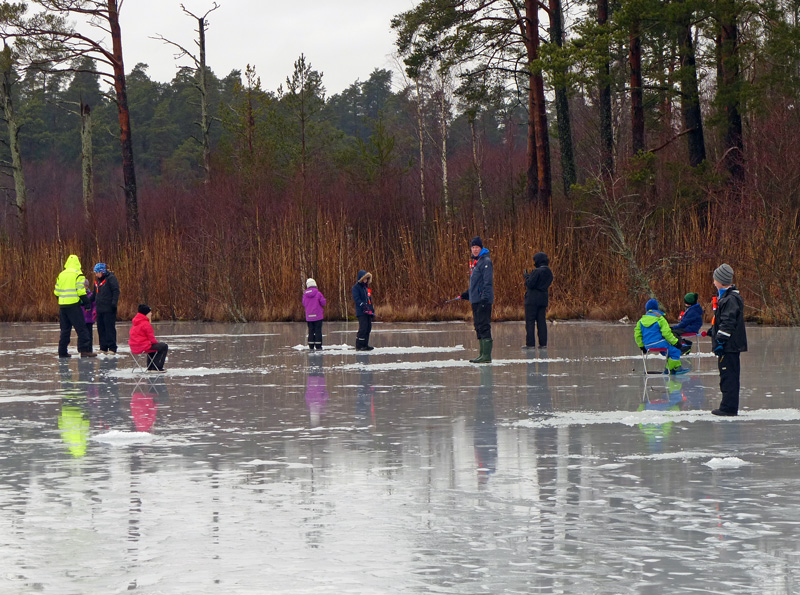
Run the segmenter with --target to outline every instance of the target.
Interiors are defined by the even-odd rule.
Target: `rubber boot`
[[[484,339],[479,339],[479,355],[475,358],[469,360],[470,363],[480,363],[485,353],[485,348]]]
[[[491,356],[493,343],[493,339],[480,339],[480,353],[479,357],[473,360],[469,360],[473,363],[491,363],[492,359]]]

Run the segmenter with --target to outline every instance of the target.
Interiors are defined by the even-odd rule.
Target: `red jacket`
[[[152,345],[157,342],[154,333],[150,320],[144,314],[138,313],[133,319],[129,337],[129,345],[132,353],[137,354],[152,351]]]

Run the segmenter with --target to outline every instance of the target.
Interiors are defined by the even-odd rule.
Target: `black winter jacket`
[[[719,342],[723,342],[723,352],[730,353],[743,352],[747,351],[747,342],[745,324],[743,314],[744,307],[742,298],[735,286],[731,286],[718,300],[714,321],[710,333],[712,337],[712,349],[716,348]]]
[[[374,316],[374,308],[368,288],[368,285],[372,278],[371,274],[363,270],[359,270],[357,276],[357,283],[352,287],[352,292],[355,308],[356,317],[367,315],[368,316]]]
[[[541,252],[534,255],[534,259],[535,269],[525,276],[525,282],[526,290],[524,302],[526,306],[548,306],[549,302],[549,294],[548,290],[553,281],[554,276],[548,265],[549,260],[545,253]]]
[[[98,313],[116,312],[120,293],[119,283],[113,272],[107,271],[100,279],[96,279],[95,284],[95,299],[96,309]]]

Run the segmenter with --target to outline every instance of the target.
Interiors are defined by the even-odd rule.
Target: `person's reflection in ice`
[[[117,358],[98,358],[99,372],[95,383],[89,386],[89,403],[91,415],[91,422],[94,427],[105,431],[121,425],[124,418],[120,403],[118,380],[113,376],[117,369]]]
[[[474,444],[479,486],[485,485],[497,468],[498,451],[496,418],[495,414],[493,396],[494,386],[491,366],[482,366],[480,372],[481,382],[477,392],[475,407]]]
[[[526,382],[527,388],[527,406],[531,412],[551,412],[553,409],[552,397],[549,385],[548,372],[548,361],[528,361],[527,366]]]
[[[90,421],[88,413],[86,386],[93,370],[92,360],[78,360],[79,368],[79,382],[74,381],[69,363],[59,361],[59,372],[63,396],[58,421],[58,426],[62,439],[71,455],[76,458],[81,458],[86,455],[90,426]]]
[[[167,386],[162,375],[152,378],[148,377],[137,383],[131,396],[131,415],[136,432],[151,432],[157,416],[158,406],[167,402],[169,397]]]
[[[706,390],[701,381],[701,377],[697,376],[679,377],[682,384],[682,391],[684,398],[684,409],[693,409],[702,410],[707,409],[705,394]]]
[[[309,410],[311,428],[320,426],[320,421],[322,413],[324,413],[329,396],[326,385],[323,364],[323,356],[321,352],[316,353],[309,353],[309,369],[308,373],[305,397],[306,403]]]
[[[369,356],[365,354],[356,354],[357,363],[361,364],[359,384],[357,389],[356,416],[363,419],[366,425],[375,424],[374,415],[374,390],[372,377],[372,373],[369,369]]]
[[[646,391],[644,402],[639,406],[639,411],[679,411],[686,408],[686,399],[682,389],[683,383],[677,377],[668,379],[663,391],[660,386],[657,390]],[[659,453],[663,451],[664,446],[672,432],[674,422],[669,421],[662,423],[641,423],[639,427],[647,442],[649,450],[653,453]]]

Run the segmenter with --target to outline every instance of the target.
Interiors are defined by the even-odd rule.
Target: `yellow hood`
[[[67,259],[64,266],[65,269],[70,270],[81,271],[81,264],[77,255],[71,254]]]

